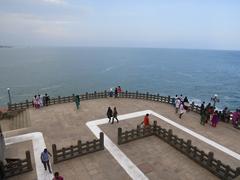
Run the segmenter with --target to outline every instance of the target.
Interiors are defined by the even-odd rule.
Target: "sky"
[[[25,46],[87,46],[122,47],[143,47],[166,48],[216,49],[240,50],[240,0],[117,0],[15,0],[0,0],[0,45]]]

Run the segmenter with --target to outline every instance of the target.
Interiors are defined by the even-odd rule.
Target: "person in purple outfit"
[[[217,124],[219,120],[218,113],[217,109],[213,114],[212,119],[212,127],[216,127]]]
[[[240,112],[237,108],[236,111],[232,113],[232,121],[233,127],[237,128],[239,119],[240,117]]]

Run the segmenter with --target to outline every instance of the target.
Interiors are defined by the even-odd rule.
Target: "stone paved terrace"
[[[109,98],[95,100],[81,101],[80,110],[76,110],[75,103],[60,104],[38,109],[28,109],[31,123],[31,126],[23,129],[5,132],[7,138],[8,137],[31,132],[42,132],[47,147],[51,152],[51,146],[54,142],[59,148],[77,144],[77,140],[87,141],[96,138],[86,125],[86,122],[106,117],[106,111],[108,106],[112,107],[116,106],[120,115],[145,110],[151,110],[168,118],[230,149],[239,154],[240,152],[239,130],[235,129],[229,124],[219,123],[217,128],[213,128],[209,125],[201,126],[199,122],[199,115],[193,112],[189,112],[179,119],[172,105],[161,103],[142,100],[130,99],[122,99]],[[152,136],[146,138],[118,146],[137,167],[150,179],[216,179],[218,178],[158,138]],[[131,179],[130,177],[109,152],[106,150],[69,160],[53,165],[53,170],[58,171],[63,175],[66,180],[91,179],[120,179]],[[173,133],[185,139],[191,139],[193,145],[197,145],[198,147],[206,152],[213,151],[216,158],[229,165],[233,168],[240,167],[240,161],[209,145],[156,117],[149,115],[152,123],[155,119],[161,127],[173,129]],[[100,127],[107,136],[117,145],[117,128],[121,127],[125,130],[129,130],[136,127],[143,119],[143,117],[122,121],[119,123],[101,125]],[[7,157],[22,157],[27,149],[31,151],[33,157],[33,149],[31,146],[31,141],[26,142],[13,145],[7,147]],[[9,179],[30,179],[37,179],[35,170],[33,172],[11,178]],[[8,123],[12,122],[6,121],[0,121],[4,127],[11,127]],[[34,158],[32,158],[34,170],[35,169]],[[17,147],[18,151],[14,151]]]

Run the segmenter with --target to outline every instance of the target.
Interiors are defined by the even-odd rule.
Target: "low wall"
[[[26,154],[26,158],[24,159],[9,159],[7,160],[7,164],[4,165],[4,177],[6,178],[21,174],[28,172],[33,170],[31,160],[30,152],[28,151],[26,151],[25,154]]]
[[[121,98],[138,99],[147,100],[157,102],[172,104],[175,104],[175,98],[171,98],[170,96],[161,96],[158,94],[151,94],[147,92],[146,93],[142,93],[137,91],[135,92],[130,92],[126,91],[119,94],[118,94],[117,98]],[[96,91],[92,93],[85,92],[87,93],[79,95],[80,99],[80,101],[96,99],[105,98],[109,97],[109,92],[105,91],[101,92],[96,92]],[[33,107],[33,105],[32,101],[26,100],[25,102],[9,104],[8,107],[8,111],[12,111],[23,110],[28,108]],[[65,103],[74,102],[75,98],[75,97],[74,93],[72,96],[62,97],[58,96],[57,98],[51,98],[48,103],[50,103],[48,105],[60,104]],[[192,102],[190,105],[190,110],[199,114],[200,114],[200,106],[194,104],[196,103]],[[226,121],[226,122],[230,122],[231,118],[231,114]]]
[[[54,164],[70,159],[84,155],[102,150],[104,149],[104,135],[102,131],[100,134],[100,139],[95,139],[92,141],[83,143],[79,140],[76,146],[64,147],[63,148],[58,150],[56,144],[54,144],[52,145],[53,159]]]
[[[209,152],[208,154],[203,151],[192,145],[191,140],[189,140],[185,141],[184,139],[180,138],[176,135],[175,136],[170,128],[169,130],[162,128],[163,127],[157,125],[157,121],[154,121],[154,125],[149,125],[151,126],[144,128],[140,128],[138,125],[137,129],[133,129],[129,131],[122,132],[122,128],[118,128],[118,144],[122,144],[145,137],[149,136],[154,135],[161,139],[181,152],[197,163],[211,172],[215,175],[222,179],[231,179],[235,178],[240,175],[240,167],[233,169],[228,165],[226,165],[219,160],[218,160],[214,158],[214,154],[213,152]]]
[[[1,126],[0,127],[0,161],[4,162],[5,158],[5,144],[4,135],[3,137]]]

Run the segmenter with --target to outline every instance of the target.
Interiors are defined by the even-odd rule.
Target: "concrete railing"
[[[24,152],[26,153],[26,158],[24,159],[7,159],[7,164],[4,165],[4,177],[6,178],[10,177],[24,173],[28,172],[33,170],[31,160],[30,152],[28,151]]]
[[[138,125],[137,129],[133,129],[129,131],[122,132],[122,128],[118,128],[118,144],[122,144],[145,137],[149,136],[154,135],[161,139],[181,152],[197,163],[211,172],[215,175],[222,179],[231,179],[235,178],[240,175],[240,167],[233,169],[228,165],[223,164],[220,160],[215,160],[213,152],[209,152],[208,154],[203,151],[192,145],[191,140],[189,140],[185,141],[184,139],[180,138],[176,135],[174,135],[171,129],[168,130],[163,128],[160,126],[158,126],[156,121],[154,121],[154,125],[144,128],[140,128]]]
[[[130,92],[127,91],[120,93],[115,97],[120,98],[139,99],[152,101],[157,102],[172,104],[176,103],[173,101],[176,99],[169,96],[161,96],[158,94],[151,94],[147,92],[146,93],[142,93],[137,91],[135,92]],[[109,96],[110,93],[105,90],[106,91],[100,92],[96,92],[90,93],[86,92],[85,94],[78,95],[80,96],[80,101],[97,99],[110,97]],[[26,100],[25,102],[9,104],[8,106],[8,110],[11,111],[26,109],[34,106],[32,101]],[[60,104],[65,103],[74,102],[75,98],[75,97],[74,93],[72,96],[62,97],[58,96],[57,98],[51,98],[48,103],[48,105]],[[200,106],[194,104],[196,103],[192,102],[190,105],[190,110],[197,113],[200,113]],[[228,122],[231,119],[231,114],[229,117],[230,119],[227,119]]]
[[[54,144],[52,145],[53,159],[54,164],[70,159],[84,155],[102,150],[104,149],[104,135],[102,131],[100,134],[100,139],[95,139],[92,141],[83,143],[79,140],[77,144],[77,145],[64,148],[57,150],[57,148],[56,144]]]

